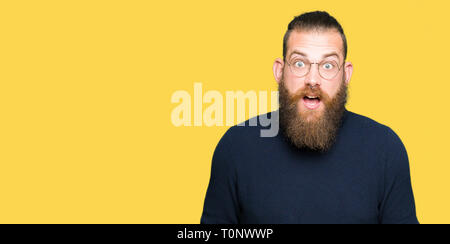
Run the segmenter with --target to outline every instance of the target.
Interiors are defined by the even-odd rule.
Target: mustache
[[[327,93],[323,92],[320,88],[321,87],[314,86],[313,88],[309,85],[302,89],[303,88],[301,88],[297,90],[294,94],[290,95],[290,101],[291,103],[295,103],[299,101],[301,99],[306,96],[312,96],[317,97],[321,100],[325,101],[330,101],[330,98]]]

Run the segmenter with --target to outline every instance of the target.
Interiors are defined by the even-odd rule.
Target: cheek
[[[303,78],[299,78],[288,74],[284,76],[284,80],[286,88],[288,89],[291,94],[296,92],[300,89],[303,89],[304,87],[304,82]]]
[[[341,81],[337,80],[330,83],[331,82],[323,83],[322,84],[322,91],[326,93],[331,98],[335,97],[339,89]]]

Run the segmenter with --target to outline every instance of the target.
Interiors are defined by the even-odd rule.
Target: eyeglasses
[[[299,77],[303,77],[307,75],[310,71],[311,67],[312,64],[318,64],[318,70],[321,77],[325,79],[330,80],[334,78],[340,70],[341,68],[336,61],[332,60],[326,60],[322,61],[319,63],[312,63],[304,59],[296,58],[290,62],[286,62],[290,68],[291,72],[297,76]]]

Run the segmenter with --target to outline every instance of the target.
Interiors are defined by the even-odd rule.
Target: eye
[[[328,70],[333,69],[335,67],[333,63],[325,63],[324,65],[323,63],[323,68],[327,69]]]
[[[305,66],[305,63],[302,61],[296,61],[294,64],[295,67],[297,67],[301,68]]]

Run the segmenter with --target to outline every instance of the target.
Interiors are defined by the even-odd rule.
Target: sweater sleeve
[[[237,224],[239,221],[239,207],[237,195],[236,170],[234,166],[233,157],[230,147],[230,142],[229,138],[230,132],[229,130],[222,138],[217,145],[212,158],[211,175],[205,199],[203,211],[201,218],[201,224]]]
[[[413,193],[411,183],[409,164],[407,152],[400,138],[389,127],[388,132],[388,142],[386,142],[386,154],[384,170],[384,187],[382,200],[380,206],[380,223],[385,224],[418,224]]]

